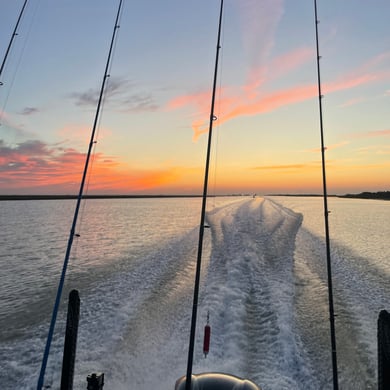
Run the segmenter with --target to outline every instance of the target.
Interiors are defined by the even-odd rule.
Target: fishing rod
[[[194,349],[196,325],[200,278],[202,254],[204,230],[205,228],[205,216],[208,188],[208,181],[210,160],[213,123],[217,118],[215,117],[214,112],[216,90],[218,66],[219,55],[220,47],[222,18],[223,12],[223,0],[221,0],[220,7],[217,44],[212,95],[211,104],[209,124],[208,141],[206,160],[204,179],[202,202],[201,214],[199,231],[199,235],[197,259],[194,288],[192,314],[189,347],[186,378],[186,390],[191,390],[191,383]]]
[[[331,268],[330,240],[329,235],[329,228],[328,217],[329,215],[327,197],[326,172],[325,152],[323,124],[322,105],[322,99],[323,97],[321,89],[320,64],[319,46],[318,29],[319,20],[317,14],[317,1],[314,0],[315,24],[316,39],[317,69],[318,93],[319,107],[320,127],[321,147],[322,169],[323,199],[324,209],[325,232],[327,265],[328,289],[329,314],[331,342],[333,377],[333,386],[334,390],[338,390],[338,379],[337,358],[336,343],[335,322],[335,318],[333,298],[332,273]]]
[[[37,390],[41,390],[43,385],[45,372],[56,321],[57,316],[62,292],[64,284],[67,267],[75,234],[76,226],[87,174],[90,159],[93,146],[96,142],[95,139],[95,135],[97,127],[107,79],[110,77],[108,73],[109,69],[115,40],[119,26],[118,22],[120,17],[123,0],[120,0],[119,3],[114,26],[110,46],[104,73],[100,90],[100,93],[95,116],[91,133],[89,145],[84,168],[72,224],[69,237],[64,261],[54,306],[50,326],[40,372],[37,386]]]
[[[5,65],[6,61],[9,53],[12,46],[13,41],[16,35],[18,35],[17,32],[18,27],[23,14],[28,0],[25,0],[21,10],[14,29],[11,37],[5,54],[0,68],[0,79]],[[0,80],[0,86],[4,84],[1,81]]]

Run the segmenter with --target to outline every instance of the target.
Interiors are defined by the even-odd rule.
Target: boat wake
[[[199,305],[197,337],[193,372],[220,371],[251,379],[267,389],[267,383],[272,384],[272,388],[300,388],[299,383],[314,383],[309,366],[301,355],[301,347],[294,328],[293,314],[294,296],[294,279],[293,275],[295,238],[301,224],[302,216],[264,199],[255,199],[236,202],[215,209],[207,214],[207,222],[210,227],[206,232]],[[198,232],[194,230],[153,259],[149,259],[154,265],[150,268],[143,263],[145,270],[141,270],[138,276],[130,276],[143,284],[145,293],[137,306],[133,302],[125,328],[121,330],[121,338],[112,352],[115,358],[104,363],[105,372],[109,372],[114,388],[123,389],[130,383],[141,390],[157,386],[161,389],[172,389],[175,380],[186,372],[186,367],[195,260],[194,242]],[[204,359],[202,348],[203,327],[206,321],[208,311],[212,330],[210,355]],[[148,275],[147,269],[152,269],[152,275]]]

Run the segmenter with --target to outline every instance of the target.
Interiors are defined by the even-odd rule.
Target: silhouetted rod
[[[63,360],[62,367],[61,390],[72,390],[73,388],[74,368],[76,353],[78,329],[80,308],[80,300],[78,290],[72,290],[69,295],[69,299],[68,308],[66,330],[65,336]]]
[[[212,138],[213,122],[216,118],[214,112],[216,89],[218,65],[221,37],[221,33],[223,10],[223,0],[221,0],[220,7],[217,42],[215,63],[212,94],[210,113],[209,130],[207,147],[205,171],[204,180],[202,200],[201,216],[199,230],[199,234],[197,258],[195,276],[192,311],[189,346],[187,365],[186,384],[186,390],[191,390],[192,370],[195,341],[195,336],[197,317],[197,311],[199,291],[201,267],[202,255],[203,240],[205,225],[206,204],[208,191],[208,181]]]
[[[8,56],[14,39],[17,34],[17,30],[21,19],[23,14],[28,0],[25,0],[21,10],[18,17],[17,21],[10,40],[6,51],[1,65],[0,68],[0,78],[4,69],[6,61]]]
[[[328,197],[327,193],[326,170],[324,132],[323,124],[322,101],[323,96],[321,89],[320,64],[319,45],[318,29],[317,2],[314,0],[315,24],[316,51],[317,55],[317,71],[318,93],[320,128],[321,148],[323,193],[324,215],[325,230],[327,269],[328,295],[329,318],[330,322],[331,350],[333,382],[333,389],[338,390],[338,372],[337,357],[336,340],[335,319],[333,293],[332,270],[330,243],[329,223],[328,220],[329,214],[327,198]]]

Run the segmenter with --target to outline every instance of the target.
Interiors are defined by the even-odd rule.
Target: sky
[[[220,4],[219,0],[124,0],[118,33],[114,49],[87,182],[86,194],[201,194],[203,183]],[[209,184],[209,194],[239,194],[322,193],[322,183],[314,12],[313,0],[225,0],[216,96]],[[78,194],[119,1],[93,0],[29,0],[1,77],[0,96],[0,194]],[[386,0],[318,0],[319,39],[326,168],[328,194],[340,194],[390,190],[390,2]],[[0,56],[2,60],[24,0],[0,0]]]

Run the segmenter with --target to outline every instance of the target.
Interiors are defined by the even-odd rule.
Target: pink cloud
[[[357,98],[354,98],[347,101],[340,105],[341,108],[352,106],[363,102],[367,99],[365,99],[361,97]]]
[[[386,129],[384,130],[372,131],[368,133],[369,136],[374,137],[390,136],[390,129]]]
[[[287,73],[292,70],[298,68],[302,65],[312,60],[315,53],[313,49],[306,47],[302,47],[295,50],[289,52],[278,57],[271,61],[269,68],[271,69],[272,74],[274,74],[276,78]]]
[[[354,137],[359,138],[372,138],[381,137],[390,136],[390,129],[386,129],[382,130],[378,130],[370,131],[365,133],[359,134],[355,134]]]
[[[268,83],[273,80],[282,77],[293,70],[298,68],[302,65],[313,59],[314,52],[311,48],[302,47],[279,56],[269,61],[268,66],[263,66],[257,70],[253,69],[251,70],[252,74],[250,75],[249,80],[242,88],[246,93],[248,97],[255,98],[258,90],[263,84]]]
[[[292,104],[316,96],[316,92],[317,90],[315,85],[303,86],[293,87],[289,89],[274,92],[263,96],[259,94],[255,95],[251,92],[248,92],[249,88],[243,91],[235,92],[236,93],[235,97],[231,96],[222,99],[219,104],[221,113],[223,113],[218,119],[218,124],[221,124],[239,116],[250,116],[271,111],[287,104]],[[194,132],[194,140],[196,141],[200,135],[206,133],[208,130],[208,121],[198,121],[192,123],[192,127]]]
[[[44,193],[60,194],[65,193],[74,194],[78,192],[85,163],[85,154],[71,148],[62,147],[61,144],[49,145],[37,140],[31,140],[11,146],[0,140],[0,192],[11,194],[23,193],[27,194]],[[179,182],[182,184],[189,180],[195,184],[194,176],[199,172],[185,167],[168,166],[157,169],[141,169],[127,166],[114,158],[100,153],[94,153],[89,169],[91,179],[88,187],[90,192],[99,193],[128,193],[134,191],[148,191],[169,186]]]
[[[337,80],[330,83],[324,84],[323,88],[324,94],[352,88],[372,82],[379,81],[387,78],[390,76],[390,72],[379,72],[377,73],[371,73],[359,75],[356,75],[353,73],[349,75],[345,75]]]
[[[201,92],[189,95],[179,96],[173,99],[168,103],[167,108],[171,110],[178,109],[188,105],[194,105],[200,110],[204,110],[207,106],[206,102],[210,105],[211,93],[210,91],[208,92]]]
[[[306,85],[300,85],[277,91],[268,92],[259,90],[258,82],[255,81],[253,85],[249,83],[241,88],[225,87],[221,99],[217,104],[222,114],[218,119],[218,123],[221,124],[241,115],[248,116],[272,111],[280,107],[300,102],[317,96],[318,92],[316,84]],[[386,79],[390,77],[390,71],[371,72],[362,74],[358,72],[367,66],[364,65],[330,83],[323,83],[323,89],[324,93],[331,93],[352,88],[374,82]],[[203,93],[197,93],[197,94],[179,97],[171,101],[168,105],[169,108],[178,108],[187,105],[194,105],[197,109],[199,114],[206,118],[209,107],[209,94]],[[310,51],[303,49],[298,50],[287,54],[274,60],[274,64],[279,64],[279,76],[290,70],[293,66],[298,66],[308,60]],[[193,139],[196,141],[200,135],[208,132],[208,121],[195,120],[192,125],[194,133]],[[383,55],[367,62],[367,64],[376,64],[388,57]],[[293,59],[292,64],[287,66],[283,66],[283,59],[287,56]]]
[[[74,149],[48,145],[38,140],[31,140],[20,143],[15,146],[6,145],[4,141],[0,141],[0,170],[2,173],[0,181],[0,188],[8,190],[11,188],[29,187],[54,186],[58,185],[67,186],[72,185],[80,181],[82,171],[85,161],[85,154]],[[97,154],[94,159],[96,165],[102,164],[103,156]]]
[[[356,150],[357,152],[362,154],[366,154],[370,152],[374,152],[374,154],[381,155],[389,155],[390,153],[390,145],[370,145],[372,146],[367,146],[359,148]]]

